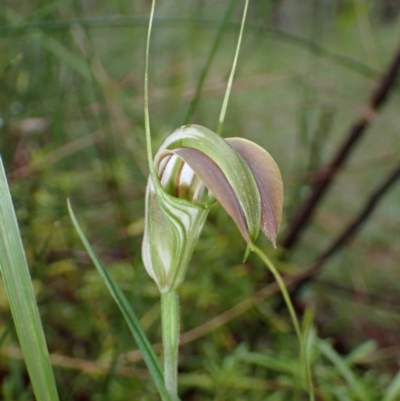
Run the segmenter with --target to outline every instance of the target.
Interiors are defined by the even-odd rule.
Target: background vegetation
[[[400,354],[399,289],[398,273],[400,220],[400,186],[396,186],[399,158],[399,87],[396,79],[400,26],[398,1],[338,0],[252,0],[239,62],[223,135],[247,137],[269,150],[281,168],[286,192],[283,226],[277,251],[261,237],[258,244],[276,261],[282,273],[298,278],[292,292],[299,314],[314,317],[314,369],[317,397],[322,400],[380,400],[398,371]],[[120,313],[81,246],[67,215],[66,198],[70,199],[95,248],[132,303],[153,343],[160,341],[158,290],[144,271],[140,255],[147,170],[144,141],[143,104],[144,41],[149,10],[148,1],[104,0],[94,1],[62,0],[0,1],[0,153],[5,163],[58,385],[61,400],[154,400],[156,393]],[[180,366],[181,395],[183,400],[266,400],[303,399],[296,381],[297,344],[286,312],[263,265],[253,256],[241,264],[245,245],[232,221],[215,205],[197,248],[185,284],[181,287],[182,342]],[[242,8],[241,1],[174,0],[158,2],[150,62],[150,115],[155,148],[168,133],[188,121],[215,129],[234,52]],[[32,394],[3,289],[0,289],[1,398],[5,400],[31,400]],[[300,211],[327,176],[335,177],[325,197],[316,203],[315,213],[292,245],[288,239]],[[341,169],[327,167],[359,125],[366,124]],[[230,18],[217,42],[217,33],[224,15]],[[201,89],[199,101],[193,109],[196,87]],[[310,272],[300,287],[300,272]],[[206,71],[204,86],[198,85]],[[215,44],[215,57],[209,59]]]

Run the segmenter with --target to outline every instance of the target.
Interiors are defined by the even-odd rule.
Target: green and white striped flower
[[[146,269],[163,293],[177,289],[184,279],[189,262],[212,203],[217,200],[232,218],[250,248],[261,230],[275,246],[277,233],[281,221],[283,197],[283,186],[279,169],[275,162],[268,152],[253,142],[242,138],[222,138],[207,128],[196,125],[188,125],[178,129],[167,137],[154,158],[154,172],[150,176],[147,184],[145,227],[142,251],[143,259]]]

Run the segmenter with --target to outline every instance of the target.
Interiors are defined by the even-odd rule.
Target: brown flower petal
[[[245,216],[236,196],[234,191],[222,171],[214,161],[202,152],[191,148],[178,148],[173,151],[184,160],[195,172],[206,186],[210,190],[226,211],[232,218],[238,227],[246,242],[250,243],[251,241]]]
[[[243,138],[225,138],[226,142],[236,150],[246,163],[252,172],[258,187],[260,193],[262,210],[261,213],[261,229],[276,247],[276,238],[282,216],[283,194],[283,184],[279,168],[271,156],[266,150],[254,143]]]

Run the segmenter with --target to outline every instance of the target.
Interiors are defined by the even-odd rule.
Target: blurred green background
[[[131,301],[153,343],[160,342],[159,293],[142,266],[141,257],[145,189],[148,172],[144,139],[143,108],[144,52],[150,2],[142,0],[31,0],[0,1],[0,153],[6,166],[60,394],[61,400],[152,400],[158,398],[121,315],[77,239],[67,215],[66,202],[68,196],[94,247]],[[399,46],[399,0],[252,0],[223,134],[250,138],[268,150],[280,166],[285,187],[284,218],[276,250],[262,237],[258,244],[276,262],[282,274],[299,272],[308,266],[354,218],[399,159],[399,84],[395,82],[391,93],[320,206],[307,229],[290,253],[279,247],[279,240],[287,233],[298,210],[309,195],[317,172],[331,159],[355,122],[369,113],[368,102]],[[196,249],[181,295],[182,334],[192,330],[193,337],[186,337],[179,357],[182,400],[303,400],[290,367],[297,359],[297,343],[287,314],[278,297],[253,298],[254,294],[272,281],[265,268],[254,255],[242,264],[245,245],[233,222],[215,205]],[[300,315],[306,310],[314,313],[315,333],[335,349],[373,401],[382,398],[383,391],[398,371],[400,356],[399,282],[400,186],[392,186],[359,233],[325,264],[321,273],[294,298]],[[150,114],[154,148],[173,130],[189,121],[215,130],[239,32],[243,1],[165,0],[157,3],[150,58]],[[32,393],[18,347],[4,291],[0,287],[0,364],[1,400],[32,400]],[[339,368],[320,349],[314,362],[317,397],[322,400],[361,400]],[[193,113],[191,105],[220,28],[222,32]],[[267,367],[247,360],[248,351],[268,359]],[[224,313],[242,302],[247,302],[249,307]],[[225,14],[230,22],[220,27]]]

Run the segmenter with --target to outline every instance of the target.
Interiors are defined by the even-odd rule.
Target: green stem
[[[189,105],[189,109],[185,118],[185,125],[190,123],[196,109],[200,100],[201,93],[204,83],[209,71],[213,60],[221,41],[223,33],[228,24],[231,13],[232,13],[234,2],[233,0],[231,1],[225,12],[224,16],[219,25],[218,31],[211,50],[205,65],[201,73],[196,89],[195,94]]]
[[[269,258],[257,247],[253,244],[253,250],[260,258],[265,264],[273,275],[278,284],[286,304],[294,326],[299,341],[300,351],[300,356],[301,362],[304,368],[306,383],[308,389],[309,397],[310,401],[314,401],[315,399],[314,390],[312,380],[311,371],[308,359],[305,339],[303,334],[292,303],[284,282],[281,276],[276,268]]]
[[[245,4],[242,18],[240,31],[238,40],[235,55],[226,90],[220,115],[217,130],[217,135],[221,135],[228,103],[230,95],[233,80],[235,72],[240,50],[242,37],[243,37],[244,26],[245,24],[249,0],[246,0]]]
[[[152,154],[151,135],[150,129],[149,106],[148,81],[149,54],[150,42],[152,28],[154,17],[155,6],[156,0],[152,0],[148,29],[146,42],[145,59],[144,85],[144,119],[146,139],[147,156],[150,172],[153,178],[157,177],[156,176],[155,170],[152,162],[153,158]]]
[[[161,294],[161,308],[162,330],[162,335],[164,358],[164,379],[166,388],[172,399],[173,400],[178,400],[177,381],[178,359],[179,337],[179,301],[177,291],[172,291],[170,292]]]

